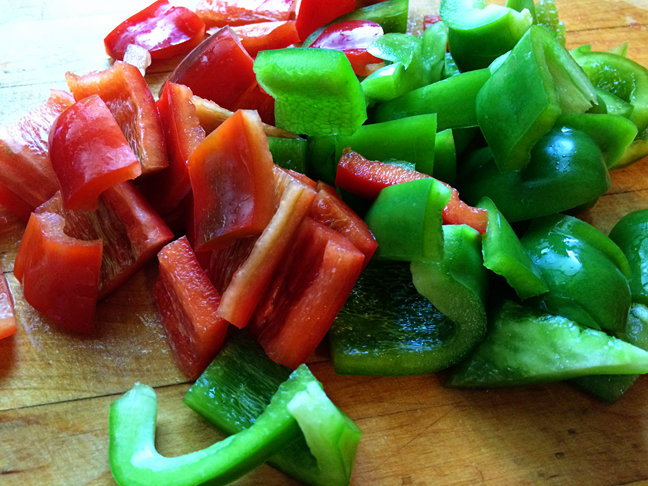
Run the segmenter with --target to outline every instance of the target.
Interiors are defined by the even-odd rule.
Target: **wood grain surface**
[[[514,390],[470,391],[443,389],[436,375],[406,378],[370,378],[335,376],[324,350],[319,350],[308,362],[331,398],[364,430],[352,483],[356,485],[524,485],[547,484],[616,486],[648,483],[648,381],[643,379],[615,405],[605,405],[562,383]],[[181,403],[190,385],[174,366],[150,291],[158,270],[152,264],[134,277],[125,287],[99,306],[95,334],[83,338],[63,332],[27,305],[11,270],[25,225],[0,207],[0,261],[17,303],[18,334],[0,341],[0,485],[114,485],[108,463],[108,405],[138,381],[155,386],[159,398],[158,447],[163,454],[180,455],[209,445],[223,437]],[[149,0],[80,1],[76,0],[0,0],[0,124],[12,123],[48,98],[50,88],[66,89],[65,71],[81,74],[107,68],[111,63],[103,48],[103,38],[119,22],[149,4]],[[640,0],[556,0],[567,27],[569,48],[588,43],[602,51],[629,39],[629,57],[648,66],[648,2]],[[584,218],[606,232],[628,211],[648,207],[648,161],[613,174],[613,187]],[[266,465],[236,484],[270,486],[298,484]],[[155,93],[174,64],[172,60],[153,66],[146,77]]]

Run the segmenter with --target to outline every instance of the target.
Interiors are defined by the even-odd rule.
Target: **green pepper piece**
[[[648,352],[599,331],[582,326],[564,317],[548,314],[507,301],[493,316],[486,338],[464,361],[451,370],[446,385],[452,387],[505,387],[529,385],[564,380],[588,375],[648,373]]]
[[[536,17],[535,6],[533,0],[507,0],[506,7],[516,10],[516,11],[521,12],[525,9],[529,11],[533,18],[536,24]]]
[[[405,161],[413,163],[417,167],[421,165],[432,169],[434,165],[436,129],[436,114],[409,117],[402,119],[362,126],[352,135],[348,137],[342,136],[335,137],[336,159],[339,161],[345,148],[349,147],[367,159],[391,163]]]
[[[405,33],[407,29],[408,8],[409,0],[387,0],[363,8],[357,9],[334,20],[312,33],[303,43],[301,47],[309,47],[321,34],[325,29],[331,25],[352,20],[369,20],[377,23],[381,25],[385,33],[393,33],[391,32]]]
[[[255,60],[254,69],[259,83],[265,91],[275,98],[275,115],[277,126],[297,133],[309,135],[333,135],[337,134],[350,135],[362,125],[367,118],[365,100],[360,84],[345,54],[338,50],[290,48],[265,51],[261,51]]]
[[[611,171],[622,157],[637,135],[636,125],[626,118],[614,115],[602,114],[573,114],[560,116],[555,124],[558,129],[565,127],[574,129],[586,133],[599,144],[608,168]]]
[[[486,0],[441,0],[439,10],[442,19],[448,26],[449,47],[454,60],[462,71],[467,71],[486,68],[498,57],[514,48],[520,39],[533,23],[533,16],[527,9],[520,12],[513,9],[493,4],[486,6]]]
[[[273,162],[280,167],[298,172],[304,174],[307,172],[307,159],[308,141],[305,139],[293,139],[272,137],[268,137],[269,148],[273,158]]]
[[[537,24],[544,27],[554,35],[560,44],[564,46],[566,42],[566,28],[564,22],[559,20],[558,11],[554,1],[552,0],[540,0],[535,8]]]
[[[333,364],[337,373],[370,376],[404,376],[426,374],[444,369],[458,362],[482,339],[486,329],[486,315],[482,299],[486,282],[479,249],[479,239],[473,230],[458,226],[444,226],[446,255],[441,262],[427,262],[411,265],[411,272],[407,265],[400,262],[373,261],[366,267],[328,334]],[[431,302],[414,288],[413,274],[425,292],[434,286],[430,296],[437,302]],[[442,314],[436,306],[447,308],[448,315]],[[468,282],[464,277],[464,273],[470,275]]]
[[[330,185],[334,185],[339,158],[336,159],[336,136],[316,136],[314,137],[308,137],[307,158],[307,175],[315,180],[321,180]]]
[[[374,122],[382,122],[417,115],[433,113],[437,113],[437,130],[441,131],[450,128],[461,128],[474,127],[478,125],[475,105],[478,94],[491,75],[489,69],[482,69],[461,74],[412,91],[401,97],[377,106],[374,115]]]
[[[457,166],[457,156],[454,135],[454,131],[450,129],[446,129],[436,134],[435,143],[434,163],[431,173],[429,164],[417,163],[416,170],[420,172],[425,173],[454,187],[456,186]]]
[[[444,66],[442,72],[442,76],[441,74],[442,79],[447,79],[451,77],[455,76],[461,73],[456,63],[452,57],[451,53],[447,52],[445,56]]]
[[[448,37],[446,25],[442,22],[437,22],[426,29],[423,35],[422,53],[427,75],[427,84],[436,83],[442,79],[442,75],[445,65],[447,49]]]
[[[648,70],[639,64],[623,56],[607,52],[592,52],[586,49],[578,49],[571,51],[572,56],[582,68],[591,81],[593,85],[615,95],[625,101],[631,104],[634,108],[629,118],[637,125],[638,132],[641,133],[648,128]]]
[[[425,178],[386,187],[382,190],[365,217],[365,221],[379,244],[373,258],[409,261],[422,258],[440,260],[443,252],[442,213],[450,198],[451,192],[447,186],[432,178]]]
[[[637,136],[637,137],[626,150],[621,158],[619,159],[611,170],[617,170],[628,166],[643,159],[644,157],[648,156],[648,128],[646,130]]]
[[[610,239],[619,246],[627,258],[630,266],[630,286],[633,301],[648,305],[648,209],[645,209],[632,212],[623,217],[613,228],[609,235]]]
[[[495,273],[504,277],[522,300],[545,293],[549,290],[540,270],[534,263],[510,225],[490,198],[484,197],[480,201],[477,207],[488,210],[488,223],[486,232],[482,239],[482,249],[484,260],[484,266]]]
[[[111,404],[109,432],[110,437],[109,456],[111,471],[117,483],[121,485],[155,486],[163,484],[172,484],[176,486],[190,486],[204,484],[226,484],[235,480],[267,461],[270,457],[287,446],[299,436],[299,427],[288,409],[288,404],[300,392],[306,389],[307,383],[313,380],[312,375],[304,377],[304,371],[298,371],[281,386],[268,406],[251,427],[238,433],[203,450],[177,457],[168,458],[162,456],[156,451],[154,442],[157,411],[157,399],[153,389],[145,385],[136,384],[132,390]]]
[[[535,304],[545,311],[568,318],[584,326],[616,332],[624,330],[631,302],[630,288],[628,284],[629,266],[626,257],[615,243],[594,227],[574,217],[561,215],[552,215],[535,220],[521,239],[523,245],[539,268],[549,288],[549,292],[539,297]]]
[[[469,204],[474,205],[484,196],[491,198],[508,221],[515,222],[534,218],[568,210],[590,202],[607,192],[611,186],[611,180],[601,151],[596,142],[585,133],[567,128],[560,130],[552,130],[540,140],[532,150],[530,164],[521,171],[502,174],[496,165],[490,148],[481,149],[472,153],[462,165],[457,186],[463,200]]]
[[[592,85],[587,77],[566,50],[542,27],[532,26],[522,38],[502,65],[485,84],[477,97],[476,113],[478,122],[486,140],[493,152],[497,166],[501,172],[509,172],[522,169],[528,165],[532,147],[553,127],[560,114],[579,113],[587,111],[596,101],[596,94]]]
[[[237,332],[229,341],[217,357],[186,394],[184,403],[223,432],[232,435],[251,428],[269,405],[283,382],[291,376],[292,370],[269,359],[257,342],[244,332]],[[301,431],[292,443],[268,460],[269,464],[300,481],[314,486],[345,485],[349,483],[352,465],[361,432],[345,414],[335,407],[321,390],[321,386],[306,367],[297,368],[306,386],[289,401],[288,410],[297,420]],[[309,410],[310,418],[303,413]]]

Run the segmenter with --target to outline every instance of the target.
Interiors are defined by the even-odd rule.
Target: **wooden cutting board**
[[[616,405],[605,405],[564,384],[513,390],[465,391],[443,389],[436,376],[401,378],[371,378],[336,376],[324,352],[318,352],[309,363],[331,398],[364,430],[353,478],[354,485],[557,484],[592,485],[648,484],[648,381],[643,379]],[[25,224],[0,208],[0,261],[14,293],[19,333],[0,342],[0,485],[114,485],[108,463],[108,405],[138,381],[155,386],[159,398],[158,447],[163,454],[178,455],[205,447],[223,437],[181,403],[190,385],[174,366],[150,292],[157,272],[153,264],[141,272],[113,297],[99,305],[96,333],[84,338],[62,332],[27,305],[11,269]],[[108,2],[68,0],[0,0],[0,124],[11,123],[47,99],[50,88],[66,89],[64,72],[82,74],[110,66],[101,40],[116,24],[147,5],[149,0],[112,0]],[[557,3],[568,30],[568,48],[591,42],[596,50],[605,50],[623,41],[630,40],[629,57],[648,66],[648,0],[562,0]],[[613,174],[614,187],[584,218],[606,232],[629,210],[648,207],[648,161]],[[236,484],[269,486],[298,484],[265,465]],[[146,77],[156,93],[173,62],[155,66]]]

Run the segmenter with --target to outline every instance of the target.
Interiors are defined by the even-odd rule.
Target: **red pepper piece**
[[[164,169],[168,164],[163,131],[154,99],[143,76],[136,67],[120,61],[116,61],[113,66],[106,70],[81,76],[66,72],[67,83],[77,101],[95,94],[99,95],[109,108],[142,166],[142,175],[149,175]]]
[[[10,336],[16,333],[17,329],[14,310],[14,301],[7,281],[3,273],[0,273],[0,339]]]
[[[190,157],[188,166],[194,201],[195,248],[200,251],[226,247],[237,239],[260,235],[273,217],[275,206],[273,163],[261,120],[254,111],[237,111],[205,139]]]
[[[309,46],[312,48],[324,48],[329,49],[342,50],[350,61],[356,75],[366,76],[375,70],[369,67],[369,65],[383,63],[383,60],[372,55],[367,52],[367,47],[375,40],[384,34],[383,28],[376,22],[365,20],[352,20],[331,25],[325,29],[315,41]]]
[[[157,104],[165,135],[169,166],[161,172],[144,181],[139,187],[153,207],[160,215],[165,216],[171,213],[191,191],[191,186],[188,170],[188,160],[190,156],[205,138],[205,131],[201,126],[196,112],[196,108],[192,102],[192,92],[188,87],[167,81],[164,86],[162,94]]]
[[[296,27],[301,40],[304,41],[312,33],[329,22],[337,18],[354,10],[355,8],[355,0],[330,0],[326,1],[316,0],[302,0],[300,4],[296,17]]]
[[[428,175],[396,165],[388,164],[377,161],[370,161],[355,152],[346,149],[339,163],[336,176],[336,185],[367,199],[374,200],[382,189],[387,186],[429,177]],[[485,234],[488,221],[488,215],[486,210],[472,207],[460,200],[458,191],[450,186],[443,183],[452,190],[451,198],[443,212],[443,218],[444,224],[467,224],[481,233]]]
[[[261,22],[295,20],[295,0],[200,0],[196,8],[197,15],[201,18],[208,28],[214,27],[235,26]]]
[[[201,267],[185,236],[164,247],[158,254],[160,273],[154,289],[156,303],[160,311],[170,347],[178,366],[188,378],[194,379],[203,372],[223,345],[229,323],[222,319],[215,317],[220,301],[220,297]]]
[[[125,182],[107,189],[100,197],[97,211],[64,210],[61,197],[58,193],[49,201],[37,209],[37,213],[55,213],[65,219],[65,234],[80,240],[103,240],[103,251],[99,287],[99,300],[105,299],[155,256],[160,249],[173,238],[173,234],[131,182]]]
[[[159,0],[127,19],[116,27],[103,41],[108,55],[117,60],[122,60],[129,44],[135,44],[148,50],[152,59],[165,59],[189,52],[205,38],[205,25],[194,12],[185,7],[171,6],[167,0]]]
[[[309,216],[315,220],[322,223],[346,237],[349,241],[365,255],[365,260],[362,268],[367,265],[377,247],[377,242],[369,229],[363,220],[340,198],[335,189],[321,181],[317,183],[317,195],[309,211]]]
[[[243,46],[254,59],[259,51],[283,48],[299,43],[300,39],[294,21],[275,21],[273,22],[263,22],[233,27],[231,28],[238,36]]]
[[[256,110],[264,124],[275,126],[275,121],[274,111],[275,107],[275,99],[264,91],[259,85],[255,83],[235,102],[232,109],[233,111],[240,110]]]
[[[60,189],[49,156],[49,132],[54,121],[61,113],[74,104],[74,98],[68,93],[58,90],[51,90],[49,100],[12,125],[0,127],[0,184],[4,189],[0,191],[0,203],[27,221],[31,212],[49,199]]]
[[[83,241],[69,236],[64,232],[65,221],[60,215],[48,212],[31,215],[22,239],[16,259],[14,269],[15,276],[21,282],[25,299],[30,305],[65,328],[78,332],[87,333],[92,330],[95,310],[99,287],[99,279],[102,256],[102,240]]]
[[[106,105],[98,95],[93,95],[77,102],[58,117],[50,131],[49,142],[51,162],[60,185],[65,209],[88,210],[96,209],[99,196],[106,189],[124,181],[134,179],[141,174],[141,167],[115,119]]]
[[[270,358],[279,363],[294,369],[304,362],[322,340],[348,296],[362,270],[365,257],[352,243],[339,233],[308,217],[302,222],[287,254],[271,280],[252,317],[248,326]]]
[[[253,68],[254,61],[244,48],[238,38],[229,27],[225,27],[206,39],[186,57],[176,68],[167,80],[188,86],[196,96],[208,99],[227,109],[231,110],[236,102],[245,92],[256,84],[256,78]]]

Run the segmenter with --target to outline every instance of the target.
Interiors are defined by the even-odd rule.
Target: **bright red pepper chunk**
[[[342,50],[350,61],[355,73],[360,76],[368,76],[373,70],[367,67],[372,64],[381,64],[383,60],[374,56],[367,52],[367,47],[375,40],[384,34],[383,28],[376,22],[364,20],[352,20],[331,25],[323,31],[317,39],[309,47]]]
[[[262,22],[232,27],[232,29],[238,36],[243,46],[254,59],[259,51],[266,50],[285,48],[300,42],[294,21],[275,21],[273,22]]]
[[[429,177],[428,175],[396,165],[388,164],[378,161],[371,161],[354,152],[346,149],[339,163],[335,180],[336,185],[367,199],[374,200],[383,188],[392,185]],[[451,198],[443,212],[443,224],[467,224],[484,235],[488,221],[488,215],[486,210],[472,207],[460,200],[458,191],[450,186],[443,183],[452,190]]]
[[[126,20],[116,27],[104,40],[106,51],[113,59],[122,60],[129,44],[135,44],[148,50],[152,59],[166,59],[178,55],[188,53],[204,39],[205,33],[205,25],[194,12],[184,7],[171,6],[167,0],[159,0]]]
[[[80,100],[60,115],[55,122],[50,132],[49,142],[51,162],[61,187],[65,209],[86,210],[96,210],[99,195],[113,185],[138,177],[141,173],[140,165],[115,119],[106,105],[97,94]]]
[[[355,9],[355,0],[329,0],[325,1],[319,0],[302,0],[299,6],[296,18],[296,26],[301,40],[303,41],[311,34],[319,28],[334,20],[342,15],[349,13]]]

